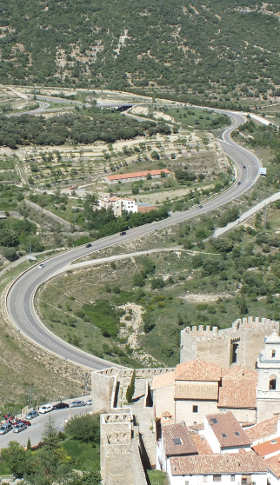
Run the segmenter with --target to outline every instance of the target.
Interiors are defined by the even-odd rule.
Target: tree
[[[28,466],[28,461],[30,456],[19,443],[12,441],[9,444],[8,448],[4,448],[1,452],[1,459],[7,463],[13,475],[17,478],[23,478],[27,470]]]
[[[91,442],[96,445],[99,441],[100,428],[99,421],[99,415],[86,415],[84,416],[74,417],[69,420],[66,425],[65,429],[65,433],[73,439],[75,439],[86,442]]]
[[[128,403],[131,403],[132,401],[135,390],[135,370],[134,370],[132,375],[130,383],[127,388],[126,395],[126,399]]]

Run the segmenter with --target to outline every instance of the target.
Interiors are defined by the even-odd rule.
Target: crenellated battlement
[[[206,326],[202,325],[187,327],[181,331],[184,335],[196,338],[200,338],[200,337],[209,339],[223,337],[227,338],[230,333],[239,332],[243,330],[249,329],[260,330],[258,329],[264,330],[269,334],[273,332],[274,330],[279,331],[280,325],[278,321],[273,320],[263,317],[254,317],[250,316],[241,318],[235,320],[229,328],[220,329],[216,326]]]
[[[183,362],[196,359],[219,363],[223,367],[228,367],[234,363],[247,367],[254,368],[257,357],[263,345],[264,338],[275,332],[279,335],[280,324],[278,321],[269,319],[264,317],[257,317],[249,316],[236,319],[229,328],[220,329],[216,326],[202,325],[187,327],[181,331],[181,354],[180,361]]]

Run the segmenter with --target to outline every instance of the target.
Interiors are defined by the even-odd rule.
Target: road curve
[[[117,234],[106,237],[93,242],[91,248],[79,247],[48,259],[44,267],[40,269],[38,265],[27,271],[16,280],[9,290],[6,300],[6,306],[9,319],[22,334],[46,350],[74,363],[92,369],[100,369],[112,366],[110,362],[87,353],[69,344],[53,334],[42,323],[33,306],[34,297],[39,287],[78,258],[125,241],[130,241],[153,232],[191,219],[202,214],[208,213],[238,198],[249,190],[258,179],[260,163],[257,157],[251,152],[240,146],[230,138],[232,131],[245,121],[244,116],[238,113],[224,110],[214,110],[228,115],[232,122],[231,126],[225,129],[220,141],[226,154],[232,159],[236,167],[237,180],[231,187],[221,194],[209,200],[201,207],[194,207],[186,211],[173,213],[170,217],[164,220],[148,224],[128,230],[124,237]]]

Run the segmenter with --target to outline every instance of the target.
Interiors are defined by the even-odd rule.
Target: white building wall
[[[242,485],[242,474],[222,474],[220,481],[213,481],[213,475],[197,475],[175,476],[171,476],[170,471],[170,466],[168,463],[168,469],[167,471],[170,483],[170,485],[203,485],[207,484],[216,485]],[[267,485],[267,473],[256,474],[248,475],[248,485],[250,484],[249,480],[256,485]],[[271,483],[271,485],[276,485],[276,483],[279,485],[279,481]]]
[[[184,420],[187,426],[195,424],[199,424],[203,422],[204,417],[208,414],[215,414],[219,412],[216,401],[189,400],[180,400],[175,400],[176,422],[178,423]],[[198,406],[197,407],[198,412],[193,412],[194,406]]]
[[[275,475],[270,472],[268,472],[267,477],[270,485],[279,485],[280,481],[280,479],[278,479]]]
[[[174,419],[175,414],[174,403],[174,384],[170,385],[172,386],[169,386],[162,388],[157,389],[153,391],[153,399],[155,411],[155,414],[156,418],[160,418],[162,414],[166,411],[168,411]]]
[[[210,447],[214,454],[215,453],[219,454],[221,453],[221,449],[220,444],[214,432],[207,419],[205,417],[204,420],[204,429],[203,434],[206,440],[207,440]]]
[[[226,412],[231,411],[235,418],[241,423],[256,423],[256,409],[246,409],[226,408],[219,408],[219,412]]]

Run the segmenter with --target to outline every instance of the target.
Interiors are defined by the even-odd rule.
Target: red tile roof
[[[205,362],[201,360],[195,360],[191,361],[185,362],[176,366],[175,375],[175,380],[194,381],[211,381],[217,382],[221,379],[222,371],[221,367],[214,364]]]
[[[256,390],[257,378],[256,371],[250,371],[249,373],[244,370],[236,375],[232,374],[228,374],[222,378],[222,386],[219,391],[218,407],[233,408],[256,408]]]
[[[209,455],[198,455],[182,457],[171,457],[170,460],[172,475],[176,476],[181,475],[232,474],[255,473],[266,472],[267,468],[266,463],[263,459],[252,452],[240,453],[232,454],[223,454],[219,455],[215,454]]]
[[[262,439],[271,435],[275,434],[277,431],[277,424],[279,417],[280,416],[275,416],[271,418],[263,421],[245,430],[251,442],[260,439]]]
[[[162,433],[166,456],[179,456],[186,455],[197,454],[197,450],[192,439],[192,437],[185,424],[170,424],[172,425],[167,425],[162,428]]]
[[[149,175],[154,176],[161,175],[161,173],[170,174],[170,170],[166,169],[161,169],[157,170],[147,170],[129,173],[112,175],[108,175],[107,178],[109,180],[119,180],[133,178],[142,177],[146,177]]]
[[[280,436],[279,438],[275,438],[273,439],[257,445],[253,446],[254,451],[260,456],[264,457],[272,453],[280,452]]]
[[[197,449],[199,455],[212,455],[213,453],[206,439],[202,436],[198,434],[194,433],[192,433],[192,439]]]
[[[207,415],[206,418],[216,437],[222,449],[226,448],[235,447],[239,447],[250,446],[250,442],[247,435],[231,412],[224,413]]]
[[[278,455],[265,460],[266,465],[267,465],[269,470],[278,478],[280,478],[280,456]]]

